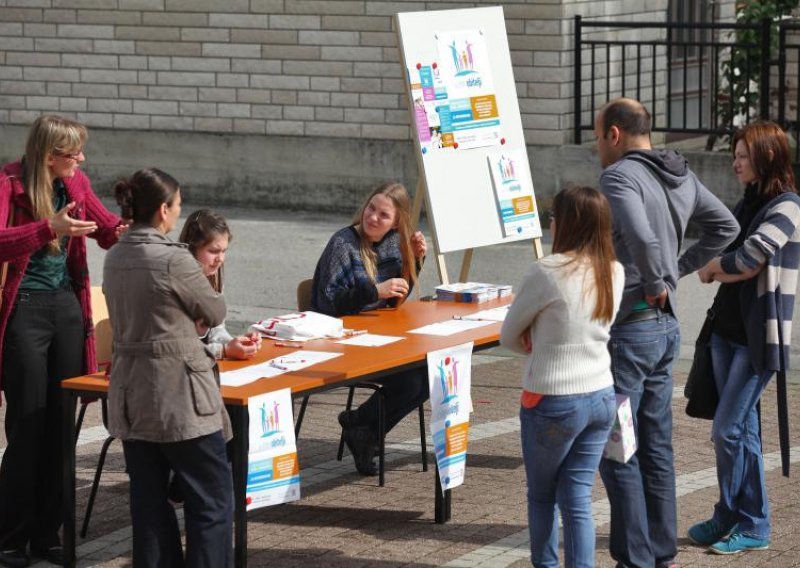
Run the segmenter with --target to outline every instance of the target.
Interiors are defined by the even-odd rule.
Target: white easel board
[[[420,171],[425,181],[427,210],[437,254],[506,242],[541,238],[541,230],[519,110],[502,6],[471,9],[401,13],[396,16],[400,49],[404,67],[412,119],[411,125]]]

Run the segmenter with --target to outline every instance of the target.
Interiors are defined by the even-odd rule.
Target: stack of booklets
[[[445,285],[441,285],[436,288],[436,299],[438,300],[471,303],[481,303],[504,297],[510,295],[512,291],[512,285],[505,285],[471,282],[460,282]]]

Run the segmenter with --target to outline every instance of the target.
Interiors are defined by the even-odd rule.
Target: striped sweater
[[[745,281],[740,294],[740,298],[752,364],[757,371],[780,370],[781,353],[779,327],[782,331],[784,366],[789,369],[789,348],[791,341],[792,319],[800,265],[800,196],[793,192],[788,192],[775,197],[758,212],[748,228],[741,229],[747,231],[747,235],[741,247],[722,256],[721,261],[722,270],[728,274],[737,274],[763,266],[757,276]]]
[[[374,281],[368,274],[361,258],[359,235],[353,225],[339,230],[330,239],[317,264],[313,281],[311,303],[314,311],[335,317],[383,307],[395,303],[384,299],[379,299],[376,284],[391,278],[401,277],[403,265],[400,247],[399,233],[391,229],[382,240],[373,246],[377,256],[376,263],[377,274]]]

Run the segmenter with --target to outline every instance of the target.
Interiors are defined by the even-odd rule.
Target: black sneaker
[[[338,417],[338,421],[343,429],[357,428],[359,425],[358,416],[358,412],[354,410],[348,411],[346,410],[339,413]]]
[[[365,476],[374,476],[378,474],[378,468],[374,462],[375,448],[374,437],[368,429],[364,428],[348,428],[344,430],[344,440],[349,450],[353,456],[356,468],[358,472]]]
[[[6,550],[0,551],[0,566],[11,568],[23,568],[30,565],[30,560],[24,549],[23,550],[8,549],[10,550]]]
[[[31,554],[36,557],[47,561],[52,564],[63,566],[64,562],[64,556],[63,547],[60,545],[56,545],[45,548],[34,547],[32,544],[31,549]]]

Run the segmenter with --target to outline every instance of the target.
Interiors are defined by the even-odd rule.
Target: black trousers
[[[62,289],[51,292],[19,292],[6,330],[3,355],[3,388],[7,404],[5,422],[7,445],[0,468],[0,550],[25,549],[28,543],[40,549],[60,544],[58,534],[62,517],[62,483],[63,457],[61,447],[62,402],[60,380],[81,375],[85,331],[79,302],[71,290]]]
[[[180,442],[158,443],[139,441],[124,441],[123,446],[130,482],[130,506],[133,530],[133,564],[135,568],[169,568],[186,566],[192,568],[224,568],[232,565],[232,526],[234,505],[232,475],[226,452],[225,441],[221,431],[205,436]],[[170,474],[173,470],[179,475],[183,492],[186,536],[186,552],[184,557],[175,510],[168,501]]]
[[[386,400],[385,432],[387,433],[406,416],[429,398],[429,391],[427,367],[398,372],[378,381],[382,385]],[[379,395],[374,392],[358,409],[358,423],[366,426],[374,432],[378,430]]]

